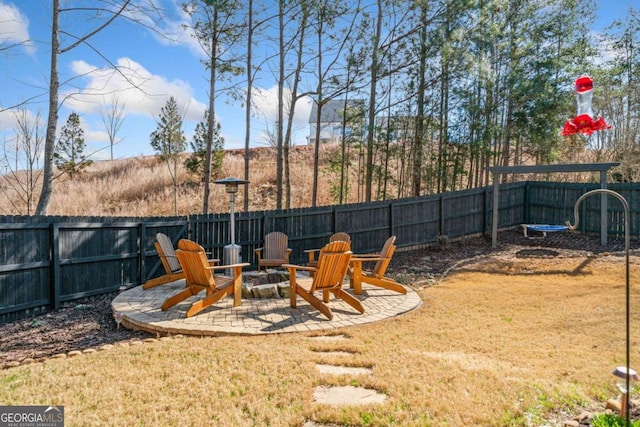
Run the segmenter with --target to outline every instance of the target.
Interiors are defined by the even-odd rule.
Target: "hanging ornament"
[[[567,121],[561,133],[562,136],[568,136],[580,132],[586,135],[591,135],[593,132],[610,128],[611,126],[605,123],[604,119],[601,117],[594,121],[592,109],[593,81],[589,76],[582,76],[575,80],[575,85],[577,104],[578,109],[576,117],[571,120]]]

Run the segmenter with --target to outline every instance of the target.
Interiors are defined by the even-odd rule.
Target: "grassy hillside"
[[[93,216],[165,216],[174,215],[173,190],[172,180],[166,164],[161,162],[154,156],[107,161],[98,161],[85,170],[81,176],[71,180],[65,175],[55,179],[54,190],[48,210],[48,215]],[[274,209],[276,205],[276,153],[273,147],[251,149],[249,185],[250,210],[263,210]],[[291,204],[293,208],[310,206],[313,180],[313,149],[307,146],[297,146],[292,149],[290,154]],[[181,166],[178,179],[178,215],[202,212],[203,186]],[[23,190],[17,190],[18,186],[13,175],[0,176],[0,214],[28,214]],[[231,177],[244,178],[244,150],[230,150],[225,152],[222,175],[218,178]],[[211,185],[210,212],[229,212],[229,198],[222,185]],[[317,206],[333,204],[329,191],[328,177],[325,162],[321,160]],[[236,196],[236,211],[242,210],[245,195],[242,188]],[[323,147],[323,151],[330,150],[336,147]],[[19,174],[20,180],[24,180],[24,174]],[[38,202],[35,196],[33,206]]]

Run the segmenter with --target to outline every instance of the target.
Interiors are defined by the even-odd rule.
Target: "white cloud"
[[[162,76],[152,74],[140,64],[128,58],[120,58],[117,62],[118,71],[108,68],[100,68],[83,61],[74,61],[71,65],[73,74],[87,82],[78,90],[61,94],[61,99],[67,98],[65,107],[80,113],[99,113],[103,106],[109,104],[116,97],[125,110],[125,115],[133,114],[157,118],[170,96],[174,96],[184,120],[201,120],[206,109],[206,105],[196,100],[193,95],[193,88],[186,82],[179,79],[169,81]]]
[[[185,12],[182,7],[182,3],[171,0],[155,0],[153,3],[153,9],[148,8],[149,0],[141,1],[134,5],[136,7],[126,10],[132,20],[140,22],[149,30],[149,34],[160,44],[164,46],[185,46],[197,57],[203,58],[205,54],[197,39],[194,37],[192,20],[190,15]]]
[[[15,130],[17,127],[17,121],[16,112],[13,110],[4,110],[0,112],[0,130]],[[28,114],[31,116],[34,116],[29,112]]]
[[[609,62],[614,61],[616,57],[616,53],[614,47],[615,42],[610,36],[604,33],[596,32],[589,33],[593,44],[597,50],[597,55],[594,60],[594,64],[599,66],[607,64]]]
[[[278,90],[277,86],[273,86],[267,89],[255,88],[253,98],[254,106],[257,115],[271,122],[275,122],[277,117],[277,94]],[[297,129],[308,125],[309,117],[311,111],[312,101],[309,97],[305,97],[296,101],[296,107],[293,122],[293,128]],[[285,102],[291,97],[291,91],[285,88],[284,92]]]
[[[0,1],[0,49],[5,49],[15,45],[21,45],[24,50],[29,54],[35,53],[35,48],[31,41],[28,28],[29,24],[28,18],[22,14],[16,6],[10,3],[5,3]]]
[[[254,111],[254,115],[258,117],[256,127],[260,128],[259,134],[255,136],[254,140],[259,142],[259,144],[269,144],[269,133],[273,132],[273,127],[277,120],[277,85],[266,89],[262,88],[255,88],[253,97]],[[304,144],[308,135],[308,123],[312,105],[312,99],[308,97],[303,97],[297,101],[292,126],[292,144]],[[287,103],[291,96],[291,90],[285,87],[284,91],[285,103]],[[285,106],[285,117],[287,108],[289,107]]]

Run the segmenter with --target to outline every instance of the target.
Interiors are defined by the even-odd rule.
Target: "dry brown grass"
[[[98,161],[86,169],[81,176],[73,180],[64,175],[54,180],[54,189],[48,211],[48,215],[89,216],[174,216],[173,187],[171,178],[166,164],[161,162],[154,156],[108,161]],[[276,177],[275,148],[255,148],[251,150],[249,185],[250,210],[265,210],[274,209],[276,205]],[[313,180],[313,153],[311,147],[297,145],[290,153],[292,191],[291,208],[311,206],[311,187]],[[178,215],[202,213],[204,187],[180,165],[178,180]],[[2,180],[8,177],[0,177],[0,214],[27,214],[26,208],[13,189],[14,185],[3,184]],[[230,150],[225,152],[221,177],[244,178],[244,150]],[[210,212],[228,212],[229,200],[222,186],[211,184]],[[326,164],[322,161],[317,205],[333,204],[326,175],[322,175]],[[241,189],[236,198],[237,207],[241,210],[244,202],[244,193]],[[323,147],[323,151],[333,149],[337,147]]]
[[[420,291],[425,304],[419,309],[399,318],[335,331],[351,338],[343,342],[310,340],[310,334],[176,339],[116,349],[78,357],[0,371],[0,401],[4,404],[64,405],[68,425],[302,426],[306,420],[354,426],[524,426],[558,425],[562,410],[575,415],[582,408],[603,409],[604,402],[616,394],[611,371],[616,365],[624,365],[624,258],[604,255],[598,258],[528,259],[508,259],[495,256],[463,267],[438,284]],[[335,407],[312,403],[313,388],[322,385],[361,385],[389,395],[382,405]],[[314,364],[319,362],[372,367],[372,376],[335,376],[319,373]],[[317,350],[347,350],[353,355],[328,356]],[[638,356],[639,344],[633,340],[632,365]],[[632,257],[632,278],[640,265],[640,259]],[[632,301],[638,301],[637,282],[634,278]],[[638,337],[638,322],[632,322],[632,337]]]

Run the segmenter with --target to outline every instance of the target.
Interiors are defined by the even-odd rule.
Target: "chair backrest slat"
[[[167,273],[174,273],[180,271],[181,269],[180,263],[176,256],[175,251],[172,244],[170,239],[165,234],[161,233],[156,233],[156,242],[155,246],[162,263]]]
[[[344,241],[336,241],[328,244],[321,250],[314,276],[311,291],[334,288],[341,286],[346,274],[352,255],[349,243]]]
[[[209,263],[205,251],[201,246],[194,242],[186,239],[183,239],[178,242],[178,249],[176,253],[185,275],[186,282],[188,286],[198,286],[215,288],[215,281],[211,270],[205,268]]]
[[[378,260],[373,270],[373,274],[382,278],[385,274],[392,257],[395,251],[396,247],[394,244],[396,236],[390,236],[386,241],[379,255],[381,259]]]
[[[265,235],[264,252],[263,259],[284,259],[288,245],[288,239],[287,235],[281,232],[271,232]]]
[[[351,242],[351,239],[349,234],[344,232],[337,232],[333,234],[329,237],[329,242],[340,241]]]

